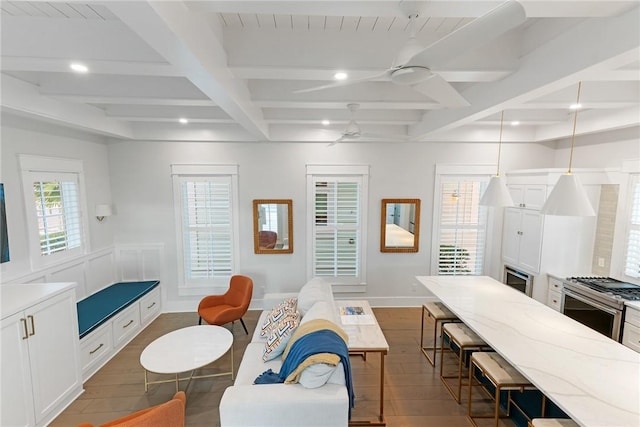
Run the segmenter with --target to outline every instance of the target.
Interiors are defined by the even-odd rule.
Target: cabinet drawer
[[[118,348],[127,341],[127,339],[131,337],[137,333],[140,327],[140,313],[138,304],[133,304],[113,319],[113,344],[114,348]]]
[[[629,323],[639,328],[640,328],[640,311],[630,307],[626,308],[625,318],[625,322]]]
[[[640,352],[640,328],[633,325],[625,321],[623,328],[623,335],[622,344],[632,349],[637,352]]]
[[[548,296],[547,305],[557,311],[561,311],[561,301],[562,295],[560,292],[556,292],[551,290],[548,292]]]
[[[139,302],[140,308],[141,324],[145,325],[153,319],[160,310],[160,289],[156,287],[155,289],[143,297]]]
[[[111,354],[112,342],[112,332],[111,325],[109,324],[94,331],[81,341],[80,347],[81,355],[81,366],[83,377],[87,379],[87,373],[89,372],[97,365]]]
[[[552,277],[549,277],[548,281],[549,285],[549,291],[552,292],[562,292],[563,286],[563,281]]]

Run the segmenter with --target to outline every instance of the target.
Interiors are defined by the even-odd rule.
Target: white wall
[[[194,309],[194,299],[177,296],[177,280],[173,199],[170,173],[170,163],[210,163],[239,165],[240,223],[240,272],[253,278],[256,286],[254,298],[261,298],[265,292],[297,291],[306,281],[305,164],[370,164],[368,221],[367,276],[368,289],[365,297],[375,304],[401,304],[413,297],[427,295],[421,286],[413,287],[415,275],[426,275],[430,270],[430,255],[435,163],[494,163],[497,155],[496,144],[408,143],[389,144],[369,142],[344,144],[329,148],[325,143],[213,143],[119,142],[109,146],[109,160],[112,189],[117,215],[110,219],[114,222],[116,243],[163,243],[165,248],[167,272],[165,280],[169,309]],[[294,254],[258,255],[253,253],[252,200],[263,198],[293,199]],[[379,253],[381,202],[382,198],[418,198],[422,199],[420,252],[411,254]],[[503,169],[549,167],[554,161],[553,149],[536,143],[503,147]],[[499,239],[495,259],[499,265]],[[500,267],[494,267],[497,276]]]
[[[84,165],[89,224],[89,246],[93,252],[112,245],[112,224],[109,220],[99,224],[92,211],[96,203],[103,203],[111,200],[107,146],[102,138],[43,124],[40,124],[13,116],[3,115],[1,133],[1,160],[0,181],[4,183],[6,203],[8,234],[11,262],[0,264],[3,283],[16,277],[25,276],[31,272],[28,249],[27,230],[25,219],[25,205],[22,192],[21,177],[17,155],[28,154],[82,160]]]
[[[240,272],[252,276],[256,285],[255,298],[259,300],[265,292],[296,291],[306,281],[305,164],[370,164],[368,247],[366,251],[368,292],[354,296],[368,298],[375,305],[408,304],[414,297],[417,304],[427,293],[419,286],[413,287],[414,276],[429,274],[435,163],[489,164],[496,161],[496,144],[464,143],[404,143],[388,144],[371,142],[347,143],[330,148],[323,143],[181,143],[128,141],[105,144],[101,138],[13,117],[8,120],[3,115],[0,178],[5,183],[9,233],[12,261],[1,265],[2,280],[30,274],[26,240],[27,236],[17,154],[31,154],[82,159],[85,165],[90,224],[90,242],[93,253],[114,244],[141,245],[161,244],[164,260],[163,281],[167,310],[193,310],[199,298],[178,297],[176,288],[177,280],[173,199],[169,165],[173,163],[234,163],[239,165],[240,220],[241,224]],[[293,254],[273,255],[257,255],[253,253],[252,230],[252,199],[273,198],[293,199],[293,212],[295,247]],[[384,198],[418,198],[422,199],[420,248],[418,254],[379,253],[380,200]],[[624,159],[633,157],[640,147],[630,131],[621,131],[609,137],[616,139],[599,144],[591,142],[577,144],[573,160],[576,167],[619,167]],[[503,144],[501,171],[538,168],[562,167],[568,157],[566,141],[555,144]],[[115,215],[98,224],[91,212],[95,204],[113,200]],[[494,230],[497,239],[489,254],[493,260],[489,274],[500,278],[500,226]]]

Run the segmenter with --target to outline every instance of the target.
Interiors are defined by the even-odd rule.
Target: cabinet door
[[[524,198],[525,186],[521,184],[511,184],[507,186],[512,198],[515,207],[524,207]]]
[[[25,311],[27,315],[33,317],[33,327],[29,324],[30,335],[28,340],[33,389],[33,395],[36,423],[40,422],[58,405],[68,398],[71,393],[75,393],[81,384],[79,353],[79,338],[77,324],[77,311],[73,292],[69,291],[42,302]]]
[[[31,376],[29,365],[29,356],[25,326],[26,317],[20,313],[1,320],[1,361],[0,378],[1,382],[0,425],[5,426],[31,426],[35,424],[32,403]]]
[[[522,210],[519,261],[520,266],[527,270],[537,273],[540,267],[541,248],[542,244],[543,216],[536,211]]]
[[[502,256],[505,263],[514,266],[518,264],[520,241],[520,225],[521,209],[511,208],[506,208],[504,212],[503,229]]]
[[[544,204],[546,197],[546,186],[541,184],[542,185],[525,185],[524,190],[523,203],[525,208],[530,209],[540,210]]]

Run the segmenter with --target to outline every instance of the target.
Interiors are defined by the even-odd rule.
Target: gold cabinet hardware
[[[132,318],[127,324],[122,327],[125,328],[126,328],[131,325],[134,321]]]
[[[34,318],[32,315],[28,315],[27,317],[30,321],[31,327],[31,331],[29,334],[29,336],[31,336],[35,335],[35,325]]]
[[[20,321],[22,322],[23,326],[23,330],[24,334],[22,338],[23,340],[28,339],[28,330],[26,318],[21,318]]]
[[[101,344],[96,348],[93,350],[89,352],[89,354],[93,354],[99,350],[99,349],[103,347],[104,344],[103,343],[99,343]]]

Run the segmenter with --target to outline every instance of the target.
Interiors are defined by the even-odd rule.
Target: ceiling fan
[[[376,80],[387,80],[399,85],[407,85],[449,108],[469,106],[469,102],[448,82],[433,70],[444,65],[465,52],[471,51],[486,44],[500,35],[516,27],[525,21],[526,17],[524,9],[517,0],[509,0],[464,26],[426,47],[421,46],[415,36],[415,20],[419,14],[415,13],[410,14],[411,35],[408,41],[400,50],[393,63],[392,67],[382,73],[358,79],[342,81],[315,87],[294,91],[294,93],[304,93],[369,81]]]
[[[333,146],[340,142],[348,140],[368,139],[393,140],[407,140],[410,138],[406,135],[389,135],[383,134],[362,132],[360,126],[355,119],[355,113],[359,110],[360,104],[355,103],[351,103],[346,105],[351,113],[350,120],[339,138],[329,144],[329,146]]]

